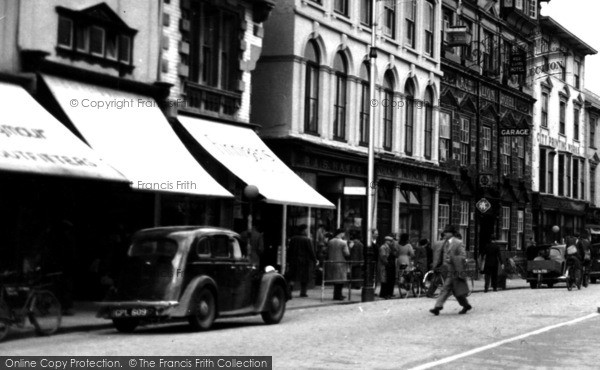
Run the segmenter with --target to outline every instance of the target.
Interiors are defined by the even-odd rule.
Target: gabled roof
[[[584,55],[592,55],[597,54],[597,51],[590,46],[572,33],[556,21],[550,17],[546,16],[540,16],[539,19],[542,30],[548,33],[556,36],[568,42],[573,49],[580,53]]]

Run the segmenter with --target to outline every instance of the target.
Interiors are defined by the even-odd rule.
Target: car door
[[[230,247],[229,236],[225,234],[214,234],[210,236],[211,240],[211,257],[213,264],[212,271],[215,273],[211,276],[215,281],[219,290],[219,311],[230,311],[236,309],[233,303],[233,293],[235,286],[235,278],[234,273],[236,268],[234,256],[233,252]]]
[[[258,286],[256,279],[258,278],[259,272],[256,265],[253,265],[250,261],[248,257],[242,254],[240,244],[241,246],[240,240],[234,236],[230,236],[229,239],[230,248],[232,249],[235,262],[235,267],[232,272],[233,283],[232,286],[232,297],[234,309],[243,309],[253,305],[254,303],[253,297],[256,295],[257,286]]]

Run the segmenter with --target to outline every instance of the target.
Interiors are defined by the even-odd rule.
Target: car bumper
[[[110,301],[108,302],[97,302],[100,308],[96,316],[102,318],[108,319],[121,318],[138,318],[142,319],[161,318],[169,317],[174,308],[179,305],[179,302],[173,301]]]

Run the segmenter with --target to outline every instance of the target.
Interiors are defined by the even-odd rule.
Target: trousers
[[[444,284],[438,297],[434,306],[441,309],[446,301],[453,293],[453,278],[449,277],[444,281]],[[456,297],[457,301],[461,306],[465,307],[469,305],[468,301],[466,297]]]

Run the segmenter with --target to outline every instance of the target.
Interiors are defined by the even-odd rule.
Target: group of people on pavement
[[[359,287],[362,280],[363,259],[364,247],[358,230],[351,230],[347,232],[343,229],[337,229],[334,234],[326,233],[317,236],[317,252],[313,247],[312,239],[308,235],[308,225],[300,225],[297,234],[290,239],[287,259],[289,263],[286,275],[290,291],[290,298],[296,282],[300,283],[300,297],[307,297],[307,288],[312,276],[314,276],[314,268],[324,264],[324,278],[327,282],[332,283],[334,288],[333,300],[344,300],[345,298],[342,294],[344,284],[348,282],[348,274],[354,287]]]

